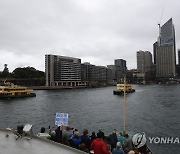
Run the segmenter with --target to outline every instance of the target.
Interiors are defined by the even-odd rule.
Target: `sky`
[[[30,66],[42,71],[45,71],[45,54],[52,54],[64,56],[80,58],[82,63],[87,62],[99,66],[113,65],[115,59],[122,59],[126,60],[128,69],[133,69],[137,67],[136,60],[136,53],[138,50],[149,51],[153,54],[153,43],[157,40],[158,34],[158,23],[162,25],[172,17],[176,32],[176,49],[180,48],[180,22],[179,18],[180,10],[180,0],[96,0],[0,0],[0,71],[4,69],[4,64],[8,64],[9,71],[11,72],[18,67],[25,67]]]

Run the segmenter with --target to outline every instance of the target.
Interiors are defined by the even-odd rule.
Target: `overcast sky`
[[[107,66],[106,65],[114,64],[114,59],[122,59],[126,60],[128,69],[136,68],[136,51],[141,50],[153,52],[152,44],[156,41],[158,34],[158,23],[164,24],[168,19],[172,17],[176,32],[176,48],[180,47],[180,0],[0,0],[0,70],[3,70],[5,64],[7,64],[11,73],[16,67],[24,67],[31,66],[43,71],[45,70],[45,54],[54,54],[73,57],[80,58],[82,62],[90,62],[91,64]]]

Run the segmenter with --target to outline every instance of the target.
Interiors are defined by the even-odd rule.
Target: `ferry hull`
[[[29,93],[31,94],[27,94],[15,95],[0,95],[0,99],[11,99],[18,98],[31,97],[36,97],[36,94],[34,93]]]
[[[124,91],[116,90],[114,90],[113,93],[115,95],[123,95],[124,93]],[[130,91],[126,91],[126,93],[132,93],[136,91],[133,89]]]

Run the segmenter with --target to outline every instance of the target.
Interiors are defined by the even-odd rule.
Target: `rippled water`
[[[71,126],[77,128],[81,131],[85,128],[89,129],[89,131],[96,131],[100,128],[103,128],[106,135],[110,134],[115,127],[118,131],[122,131],[123,103],[123,97],[114,95],[112,93],[115,87],[105,87],[107,88],[84,89],[64,90],[42,91],[35,91],[38,97],[9,100],[0,100],[0,128],[14,127],[20,124],[29,123],[33,123],[33,130],[36,134],[43,125],[46,129],[49,125],[54,126],[55,112],[65,112],[69,113],[69,122]],[[180,96],[180,85],[134,85],[136,92],[127,96],[127,129],[130,133],[145,132],[148,137],[180,137]],[[171,154],[180,152],[180,144],[149,144],[150,147],[155,154],[160,154],[164,153]]]

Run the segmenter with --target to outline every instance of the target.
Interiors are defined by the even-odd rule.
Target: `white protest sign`
[[[62,126],[67,126],[68,124],[68,113],[62,113],[56,112],[55,123],[55,125]]]

